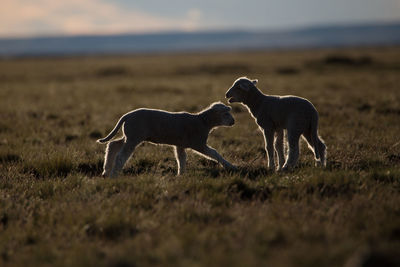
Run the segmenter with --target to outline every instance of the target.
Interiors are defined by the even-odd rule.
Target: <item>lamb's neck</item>
[[[260,91],[257,89],[253,91],[252,92],[252,93],[248,95],[247,99],[244,102],[245,105],[249,108],[250,112],[254,115],[256,115],[260,109],[262,104],[262,100],[265,95]]]
[[[213,128],[217,127],[216,123],[213,122],[212,116],[209,110],[206,110],[199,114],[198,115],[203,123],[208,134]]]

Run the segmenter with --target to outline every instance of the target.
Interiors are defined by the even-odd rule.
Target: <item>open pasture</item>
[[[400,266],[400,48],[366,48],[354,49],[153,55],[0,59],[0,266],[344,266]],[[105,146],[94,142],[111,130],[120,116],[129,110],[144,107],[168,110],[197,112],[215,101],[224,101],[225,92],[239,75],[259,79],[258,87],[266,94],[297,95],[309,99],[319,111],[319,133],[329,147],[327,169],[316,168],[310,151],[302,144],[298,168],[291,172],[275,173],[267,171],[262,135],[247,110],[238,104],[232,105],[236,124],[232,127],[222,127],[212,132],[208,143],[226,159],[238,167],[240,171],[232,173],[213,163],[189,152],[186,174],[176,177],[177,167],[171,147],[142,144],[127,164],[122,176],[116,179],[101,179]]]

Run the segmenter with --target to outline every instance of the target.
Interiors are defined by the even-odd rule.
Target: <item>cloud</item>
[[[0,36],[24,36],[62,34],[66,35],[79,34],[110,34],[129,32],[146,32],[170,30],[193,30],[199,28],[199,20],[201,17],[201,12],[195,8],[188,11],[185,17],[179,18],[170,18],[158,16],[130,8],[131,9],[125,9],[114,4],[104,2],[101,0],[71,0],[65,1],[43,0],[2,0],[2,7],[0,11]]]
[[[396,21],[400,19],[400,0],[342,0],[330,1],[310,0],[294,1],[284,0],[280,1],[272,0],[231,0],[227,6],[226,1],[205,0],[201,1],[191,0],[177,0],[163,1],[155,0],[137,1],[115,0],[1,0],[0,15],[0,37],[50,35],[99,34],[112,34],[132,32],[151,32],[177,30],[192,31],[204,29],[230,29],[234,28],[247,29],[257,29],[291,27],[306,25],[371,21]]]
[[[198,30],[200,26],[202,17],[203,17],[203,14],[201,10],[197,8],[192,8],[187,11],[185,19],[183,21],[182,27],[184,30],[191,31]]]

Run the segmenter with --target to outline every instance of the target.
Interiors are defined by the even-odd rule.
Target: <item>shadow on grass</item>
[[[146,158],[142,158],[135,161],[133,165],[123,169],[123,174],[128,175],[136,176],[141,174],[150,172],[156,165],[156,162],[152,160]]]
[[[77,172],[90,176],[96,176],[101,175],[101,174],[103,170],[103,160],[99,160],[96,162],[87,162],[79,163],[77,167]]]
[[[394,165],[400,164],[400,155],[391,154],[386,157],[388,162],[384,161],[369,159],[361,159],[345,161],[330,160],[327,164],[326,170],[329,171],[349,170],[356,171],[371,171],[379,169],[386,167],[390,167]]]
[[[21,157],[19,155],[11,153],[7,153],[3,154],[0,154],[0,164],[3,163],[7,164],[8,163],[12,163],[19,162],[21,161]]]
[[[237,173],[242,177],[245,178],[243,177],[250,179],[250,180],[254,180],[258,178],[263,178],[270,175],[274,174],[274,171],[270,170],[267,169],[269,168],[264,167],[260,167],[244,166],[240,166],[242,167],[238,167]]]
[[[100,176],[102,172],[103,168],[103,160],[99,160],[96,162],[82,162],[76,165],[73,161],[67,157],[57,156],[49,159],[40,159],[34,160],[30,162],[24,162],[23,172],[32,174],[36,178],[40,179],[49,178],[53,178],[58,177],[62,178],[66,177],[69,173],[80,173],[91,177],[94,176]]]
[[[370,178],[371,180],[379,183],[388,184],[393,184],[393,186],[397,186],[397,188],[400,184],[400,172],[396,172],[383,170],[375,170],[370,174]]]
[[[376,160],[361,159],[349,164],[343,164],[342,170],[343,169],[347,169],[357,171],[367,171],[379,169],[388,165],[384,162]]]
[[[353,195],[358,191],[357,188],[358,186],[351,182],[347,183],[338,184],[326,183],[320,182],[322,183],[312,184],[312,183],[304,185],[304,189],[303,192],[308,195],[315,195],[321,198],[340,197],[347,196],[349,197]]]
[[[39,178],[44,179],[42,178],[66,177],[70,173],[74,171],[74,165],[71,159],[65,155],[61,154],[58,154],[51,157],[37,158],[27,162],[23,162],[24,167],[23,168],[23,172],[32,174],[35,178]]]
[[[396,154],[391,154],[387,156],[387,158],[389,161],[390,162],[396,164],[400,164],[400,153]]]
[[[253,186],[241,179],[234,179],[227,187],[227,192],[229,196],[234,198],[238,198],[241,200],[248,201],[256,199],[262,201],[269,199],[272,193],[271,189],[269,188],[270,187],[257,185],[258,186]]]
[[[83,230],[88,237],[101,239],[109,241],[117,241],[121,238],[125,238],[128,236],[132,237],[138,233],[138,229],[130,223],[125,221],[120,218],[111,218],[104,222],[100,223],[95,222],[86,224],[83,228]]]

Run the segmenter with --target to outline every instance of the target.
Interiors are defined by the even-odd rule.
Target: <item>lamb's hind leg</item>
[[[316,166],[320,164],[320,161],[319,154],[316,153],[315,146],[312,136],[311,132],[308,131],[304,133],[303,136],[307,143],[309,149],[313,152]]]
[[[295,167],[297,163],[299,155],[299,140],[301,133],[300,133],[295,130],[289,130],[288,128],[287,134],[289,150],[287,159],[282,169],[285,170]]]
[[[284,141],[283,143],[284,137],[284,133],[283,129],[279,130],[278,130],[276,135],[274,144],[275,150],[277,154],[278,158],[278,170],[281,170],[285,162],[284,149]]]
[[[124,143],[124,137],[120,139],[114,140],[108,143],[106,149],[105,158],[104,163],[102,176],[105,177],[109,176],[114,165],[115,159],[117,154],[121,149]]]
[[[181,147],[176,147],[174,148],[175,156],[177,161],[178,167],[178,171],[177,175],[180,175],[184,173],[186,169],[186,155],[185,148]]]
[[[327,158],[326,146],[323,140],[319,137],[318,136],[317,143],[318,141],[318,146],[320,157],[321,163],[323,167],[326,167],[326,159],[327,161],[326,156]]]
[[[315,165],[318,166],[326,166],[326,146],[322,139],[318,136],[316,138],[316,144],[314,144],[313,139],[311,133],[308,132],[304,134],[304,138],[305,138],[308,144],[309,149],[313,151],[315,160]],[[318,155],[316,155],[314,147],[315,145],[318,146]]]
[[[122,169],[124,165],[131,155],[135,149],[135,147],[141,142],[138,140],[133,140],[135,141],[130,140],[126,140],[122,147],[122,148],[116,156],[114,167],[113,167],[111,172],[110,177],[115,177]]]

